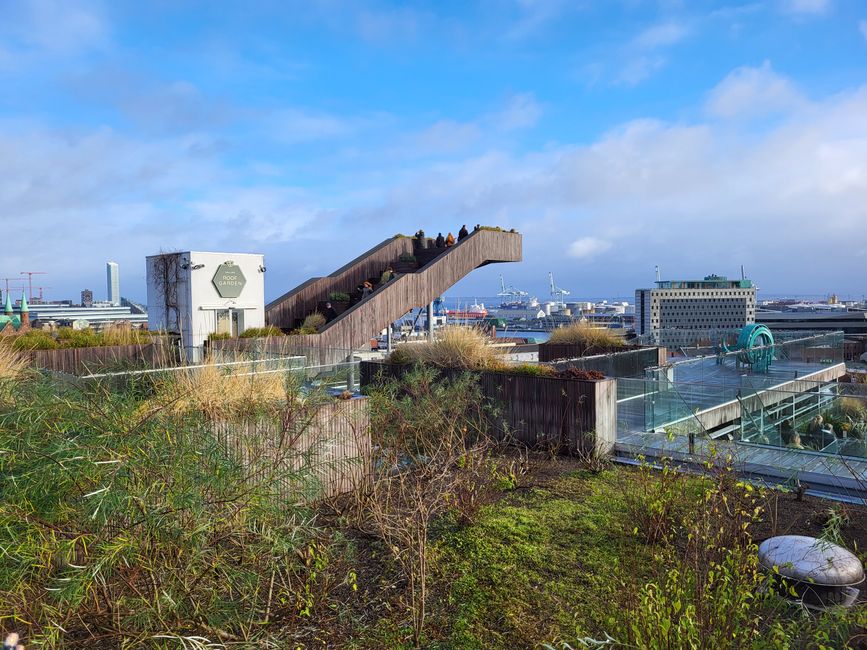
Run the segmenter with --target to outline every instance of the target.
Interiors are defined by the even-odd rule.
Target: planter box
[[[613,379],[581,380],[515,375],[502,372],[472,371],[478,377],[482,393],[489,402],[497,408],[497,413],[491,416],[491,427],[499,440],[513,440],[530,447],[554,448],[564,453],[584,453],[607,454],[614,445],[616,433],[616,383]],[[411,366],[362,361],[361,366],[361,382],[364,387],[376,382],[400,377],[411,370]],[[453,369],[438,369],[442,377],[453,377],[467,372]]]
[[[180,361],[177,349],[168,338],[163,338],[151,343],[116,346],[106,346],[26,351],[24,354],[29,358],[31,365],[43,369],[75,375],[82,375],[118,366],[128,365],[155,368],[167,367],[177,365]]]
[[[561,370],[569,367],[573,367],[583,370],[597,370],[610,377],[631,378],[645,378],[646,369],[665,365],[667,361],[666,349],[662,347],[631,346],[618,348],[617,351],[587,355],[573,355],[576,346],[540,344],[539,349],[539,361],[548,363]]]

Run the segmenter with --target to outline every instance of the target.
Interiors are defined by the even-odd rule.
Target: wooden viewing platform
[[[287,336],[283,344],[288,345],[349,350],[362,346],[412,309],[426,306],[473,270],[490,263],[522,261],[522,238],[519,233],[481,228],[449,248],[414,250],[414,238],[399,236],[386,240],[328,276],[312,278],[266,306],[266,321],[271,325],[287,330],[296,327],[299,321],[315,311],[320,303],[328,300],[332,292],[347,292],[370,277],[378,277],[386,267],[396,265],[403,254],[417,255],[418,269],[398,274],[384,286],[378,288],[366,299],[357,303],[323,326],[317,334]]]

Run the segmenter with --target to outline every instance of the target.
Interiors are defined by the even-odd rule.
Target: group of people
[[[440,232],[435,240],[435,248],[444,248],[453,246],[456,242],[455,238],[450,231],[444,239],[443,234]],[[459,230],[457,241],[460,241],[469,236],[469,232],[465,223]],[[481,227],[478,223],[474,228],[474,233],[482,228]]]
[[[803,439],[801,435],[793,426],[791,420],[786,420],[781,423],[780,428],[781,441],[787,448],[798,449],[804,449],[823,450],[837,440],[838,435],[832,423],[825,423],[823,415],[815,415],[808,424]],[[843,432],[838,433],[842,436]]]

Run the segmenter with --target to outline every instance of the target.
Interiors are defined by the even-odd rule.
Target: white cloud
[[[569,247],[568,252],[570,256],[581,259],[590,258],[607,251],[612,248],[612,243],[609,241],[590,236],[591,237],[582,237],[572,242]]]
[[[861,292],[857,239],[867,219],[867,86],[832,96],[793,103],[778,120],[760,123],[701,121],[692,124],[636,119],[608,132],[590,144],[549,146],[517,157],[495,149],[462,160],[410,170],[377,187],[375,195],[348,213],[350,222],[394,225],[424,223],[430,231],[451,221],[488,223],[517,228],[525,233],[523,276],[536,278],[553,269],[566,287],[576,276],[566,260],[605,251],[608,265],[599,284],[623,282],[629,291],[640,282],[634,271],[665,261],[666,268],[685,273],[733,272],[744,262],[766,290],[804,293]],[[792,267],[792,259],[815,259],[821,251],[836,251],[833,264]]]
[[[75,52],[106,45],[108,37],[108,23],[98,4],[86,1],[74,3],[57,0],[26,0],[23,2],[11,3],[4,10],[4,16],[0,24],[0,41],[6,40],[25,50],[68,55]]]
[[[276,111],[270,114],[265,121],[271,136],[280,141],[288,144],[332,138],[347,135],[355,129],[353,122],[342,117],[323,113],[319,113],[298,109],[290,108]]]
[[[782,0],[782,8],[787,13],[798,15],[825,15],[831,8],[832,4],[832,0]]]
[[[627,85],[636,85],[652,76],[658,70],[665,66],[666,61],[665,57],[657,55],[649,56],[643,55],[629,60],[623,65],[616,82]]]
[[[493,121],[499,129],[508,131],[526,128],[535,126],[542,114],[542,108],[531,93],[515,94],[510,97],[504,109],[494,116]]]
[[[755,117],[789,111],[803,105],[806,101],[792,83],[786,78],[777,74],[772,68],[770,62],[766,61],[759,67],[743,67],[730,72],[709,94],[705,109],[710,115],[726,119],[741,117]]]
[[[859,29],[860,33],[864,36],[865,39],[867,39],[867,20],[861,20],[859,23]]]
[[[641,48],[656,48],[674,45],[684,39],[689,33],[687,26],[681,23],[673,22],[668,22],[652,26],[639,34],[634,41],[634,45]]]

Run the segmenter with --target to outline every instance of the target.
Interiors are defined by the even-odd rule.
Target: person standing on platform
[[[466,224],[464,224],[459,231],[458,240],[462,240],[469,235],[469,233],[466,227]]]
[[[441,248],[445,247],[445,239],[440,232],[437,237],[435,241],[435,247],[437,248]]]
[[[454,245],[455,243],[455,239],[453,235],[449,232],[446,239],[446,247],[450,247]]]

